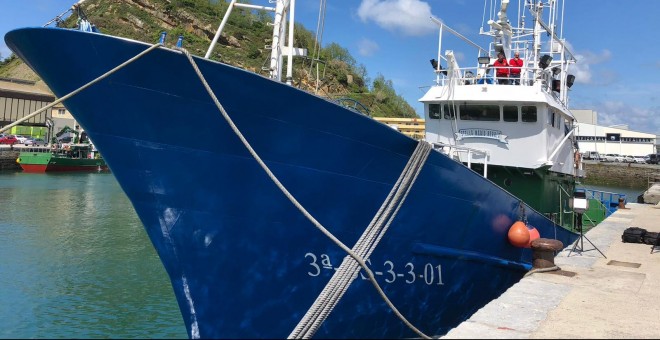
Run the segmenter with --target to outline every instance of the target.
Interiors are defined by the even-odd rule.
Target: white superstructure
[[[526,13],[533,24],[532,28],[524,28],[525,14],[520,17],[518,27],[512,27],[506,13],[509,4],[509,0],[502,0],[498,12],[488,10],[494,16],[487,21],[488,31],[481,30],[482,34],[493,38],[488,48],[477,48],[477,66],[465,68],[459,66],[453,51],[447,50],[442,57],[440,45],[438,55],[441,60],[436,69],[436,84],[430,88],[420,100],[424,103],[426,124],[426,139],[463,162],[533,169],[545,168],[550,171],[572,175],[578,174],[575,164],[577,149],[574,132],[575,120],[568,107],[568,93],[575,77],[569,74],[569,66],[576,61],[563,40],[554,29],[562,26],[558,23],[557,1],[551,0],[548,4],[537,1],[525,1],[519,5],[519,13]],[[520,73],[519,84],[500,84],[495,77],[494,62],[499,52],[504,52],[507,62],[518,52],[524,63]],[[440,43],[443,31],[456,33],[437,19],[433,19],[440,27]],[[549,19],[541,19],[545,13]],[[457,151],[468,149],[475,152]]]

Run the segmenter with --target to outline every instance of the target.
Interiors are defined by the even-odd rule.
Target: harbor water
[[[31,174],[18,171],[0,171],[0,338],[188,338],[166,273],[130,203],[111,173],[59,174]],[[632,203],[643,189],[588,187],[594,189],[628,194],[628,201]]]
[[[63,174],[35,174],[7,171],[0,173],[0,338],[187,338],[185,327],[166,273],[130,203],[111,173]]]
[[[587,189],[606,192],[617,193],[626,195],[626,202],[631,203],[637,203],[637,198],[644,193],[647,188],[645,187],[636,188],[626,187],[617,187],[598,185],[592,185],[580,184],[577,188]]]

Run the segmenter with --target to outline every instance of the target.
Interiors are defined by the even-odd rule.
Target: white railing
[[[460,68],[452,70],[454,75],[460,75],[451,77],[447,76],[440,78],[438,85],[447,85],[451,82],[460,86],[463,85],[489,84],[498,85],[504,85],[499,83],[498,80],[503,79],[507,80],[509,84],[517,80],[521,86],[531,86],[540,81],[546,89],[554,79],[551,72],[546,69],[541,72],[541,75],[537,80],[536,75],[542,69],[522,66],[520,69],[520,78],[509,78],[511,77],[500,78],[496,77],[496,67],[474,67]],[[444,69],[436,73],[444,74],[448,70]],[[515,68],[508,66],[501,68],[510,69]]]
[[[484,170],[483,177],[487,178],[488,160],[490,156],[488,151],[486,150],[477,149],[463,146],[453,145],[438,142],[434,142],[432,145],[434,149],[439,151],[449,156],[449,157],[462,163],[461,158],[461,154],[466,154],[467,160],[466,158],[467,167],[471,169],[472,155],[475,154],[480,154],[484,156]]]

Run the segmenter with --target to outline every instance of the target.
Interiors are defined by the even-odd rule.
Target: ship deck
[[[651,245],[624,243],[620,240],[624,230],[631,226],[641,227],[651,232],[660,232],[660,205],[628,203],[625,209],[619,209],[596,227],[588,231],[585,236],[593,245],[584,239],[584,252],[571,252],[573,244],[568,245],[555,257],[555,263],[562,270],[529,275],[477,312],[469,319],[447,333],[442,339],[465,338],[561,338],[565,339],[586,338],[660,338],[660,280],[660,247],[655,247],[651,254]]]

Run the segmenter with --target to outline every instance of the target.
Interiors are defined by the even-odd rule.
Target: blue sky
[[[656,33],[657,17],[660,12],[660,0],[617,1],[613,0],[586,1],[566,0],[564,34],[578,60],[575,70],[576,80],[570,92],[570,107],[574,109],[592,109],[599,113],[599,125],[627,124],[631,130],[660,135],[660,45]],[[438,30],[428,17],[434,15],[465,36],[485,47],[490,40],[478,35],[484,12],[484,1],[473,0],[327,0],[323,45],[335,42],[348,49],[358,64],[364,64],[371,80],[380,74],[393,82],[394,87],[420,114],[424,111],[418,100],[423,94],[421,88],[431,86],[435,77],[428,59],[437,58]],[[66,10],[77,1],[71,0],[0,0],[0,37],[13,28],[42,25]],[[471,47],[446,33],[442,41],[442,50],[453,49],[461,66],[473,66],[476,54]],[[316,31],[319,6],[319,1],[297,0],[296,20],[312,31]],[[509,17],[515,18],[519,0],[510,0]],[[2,40],[0,55],[6,58],[10,53]],[[254,4],[267,4],[266,0],[252,0]]]

